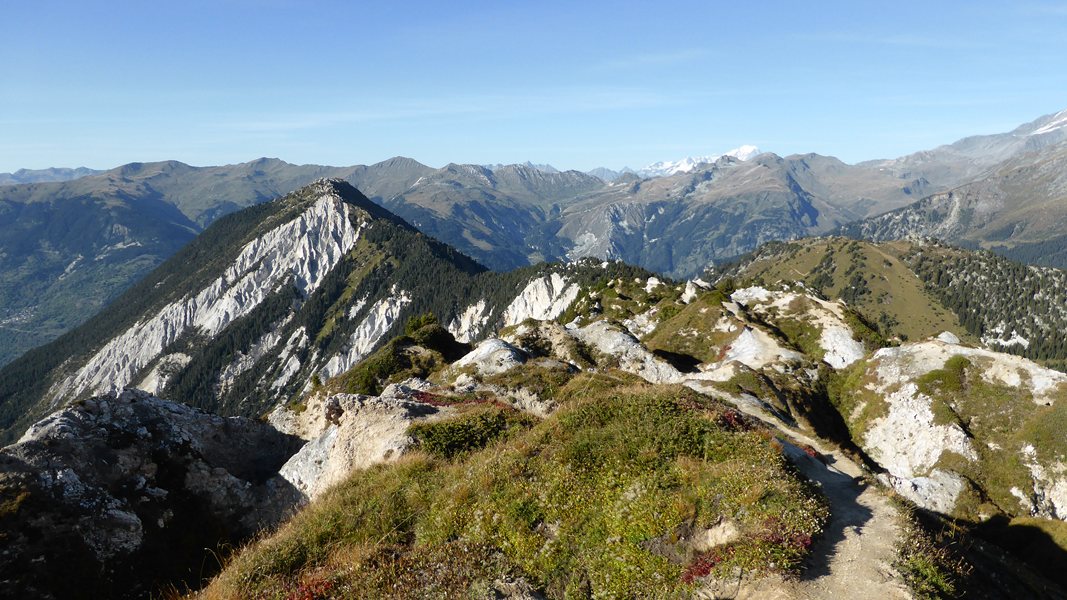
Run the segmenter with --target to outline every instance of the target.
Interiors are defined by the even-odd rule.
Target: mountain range
[[[639,176],[647,178],[652,177],[659,177],[691,172],[701,166],[714,163],[723,157],[731,157],[743,161],[748,160],[760,154],[760,149],[752,145],[744,145],[720,154],[695,157],[687,157],[683,159],[672,161],[658,161],[636,171]]]
[[[811,154],[781,157],[746,146],[726,155],[670,163],[672,174],[648,178],[631,172],[613,177],[557,170],[546,165],[446,165],[438,170],[400,156],[371,166],[335,167],[290,164],[273,158],[219,167],[193,167],[176,162],[137,163],[67,181],[0,186],[0,218],[10,225],[0,230],[0,365],[74,327],[165,260],[223,214],[272,199],[322,177],[342,178],[423,232],[450,245],[491,269],[506,270],[544,261],[572,259],[583,256],[622,260],[671,277],[694,276],[710,266],[754,249],[764,242],[835,232],[884,239],[928,234],[1057,265],[1045,243],[1058,243],[1055,220],[1041,217],[1056,209],[1058,162],[1065,136],[1062,113],[1057,112],[1004,134],[966,138],[953,144],[896,159],[848,165],[834,158]],[[962,201],[955,214],[968,215],[966,227],[943,217]]]
[[[494,271],[425,234],[341,179],[320,179],[278,199],[222,216],[102,311],[71,331],[0,369],[0,469],[0,580],[11,594],[44,598],[143,597],[165,589],[205,589],[203,597],[460,596],[476,591],[501,597],[683,596],[814,597],[1062,597],[1067,562],[1064,423],[1067,375],[1037,363],[1067,360],[1067,347],[1052,339],[1067,320],[1064,271],[1020,265],[1000,256],[923,241],[868,242],[833,236],[765,244],[740,261],[705,272],[703,280],[675,281],[623,262],[590,258]],[[758,162],[720,159],[718,169],[767,169]],[[456,166],[453,176],[488,177],[489,170]],[[240,546],[226,561],[207,561],[213,551]]]
[[[1067,222],[1067,146],[1063,142],[1067,137],[1067,110],[1036,121],[1004,136],[973,139],[960,148],[945,148],[943,153],[962,154],[976,147],[996,149],[998,155],[1006,154],[1010,157],[981,172],[980,176],[946,192],[934,194],[908,206],[877,217],[847,225],[842,232],[848,235],[877,240],[930,237],[968,246],[986,248],[1026,262],[1062,267],[1067,266],[1064,229]],[[976,165],[966,172],[980,172]]]
[[[102,171],[81,167],[76,168],[21,169],[11,173],[0,173],[0,185],[8,185],[30,183],[37,183],[61,181],[67,181],[99,173]]]

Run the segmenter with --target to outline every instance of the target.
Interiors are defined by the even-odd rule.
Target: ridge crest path
[[[859,599],[900,600],[914,597],[893,563],[897,558],[897,544],[902,535],[900,513],[881,489],[864,481],[864,470],[842,452],[780,421],[750,402],[726,395],[725,399],[747,414],[756,418],[780,432],[785,452],[801,473],[817,484],[829,503],[831,514],[824,533],[814,546],[805,569],[796,580],[770,576],[752,580],[744,577],[714,581],[697,592],[696,598],[717,598],[775,600],[846,600]],[[697,391],[718,397],[725,396],[702,382],[688,381],[687,385]],[[801,444],[811,446],[822,456],[821,462],[800,449]]]

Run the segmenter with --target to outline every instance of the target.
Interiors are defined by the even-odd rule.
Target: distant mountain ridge
[[[848,236],[879,241],[895,239],[934,238],[971,247],[983,247],[1025,262],[1063,268],[1067,265],[1067,140],[1053,144],[1043,145],[1015,156],[998,165],[981,178],[948,191],[931,195],[915,203],[888,213],[846,225],[841,232]],[[1052,135],[1062,131],[1063,124],[1054,124],[1052,129],[1040,128]]]
[[[82,177],[101,173],[101,171],[82,167],[76,168],[20,169],[12,173],[0,173],[0,185],[13,185],[18,184],[68,181]]]
[[[688,157],[673,161],[659,161],[636,171],[637,174],[643,177],[658,177],[690,172],[704,164],[711,164],[724,157],[731,157],[743,161],[748,160],[760,154],[760,149],[753,145],[744,145],[721,154],[696,157]]]
[[[947,145],[893,159],[868,161],[856,165],[883,169],[902,177],[908,177],[917,170],[921,170],[928,179],[938,181],[950,189],[984,175],[990,169],[1006,160],[1067,141],[1067,109],[1053,114],[1043,116],[1006,133],[970,136]]]
[[[1036,167],[1067,135],[1067,111],[1036,119],[1010,133],[966,138],[956,143],[893,160],[848,165],[832,157],[809,154],[783,157],[747,150],[706,163],[707,156],[674,165],[690,171],[649,178],[633,173],[561,171],[545,165],[448,165],[437,169],[400,156],[376,164],[345,167],[295,165],[273,158],[217,167],[194,167],[175,161],[131,164],[69,181],[0,186],[0,275],[0,365],[80,323],[223,215],[276,198],[323,177],[341,178],[419,229],[495,270],[507,270],[538,262],[578,258],[620,259],[672,276],[691,276],[718,262],[754,249],[764,242],[830,233],[857,220],[871,218],[987,176],[1001,162],[1022,174],[1033,172],[1032,199],[1049,198],[1053,212],[1058,197],[1054,160],[1042,171]],[[1012,218],[995,227],[989,244],[983,235],[958,237],[959,243],[984,244],[1021,257],[1060,251],[1049,246],[1056,219]]]
[[[527,161],[518,166],[523,166],[535,169],[547,173],[551,174],[560,172],[560,170],[549,164],[535,164],[530,161]],[[515,164],[504,164],[499,163],[495,164],[482,165],[493,171],[511,166],[516,166]]]

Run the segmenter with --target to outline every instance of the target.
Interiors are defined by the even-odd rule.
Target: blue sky
[[[178,2],[35,2],[7,3],[0,43],[0,171],[57,166],[108,168],[128,162],[174,159],[196,165],[227,164],[271,155],[295,163],[366,164],[403,154],[435,167],[450,162],[549,162],[561,168],[641,166],[657,160],[720,152],[747,143],[781,154],[818,151],[850,162],[901,155],[975,134],[999,132],[1067,107],[1067,2],[625,2],[331,2],[308,0],[185,0]]]

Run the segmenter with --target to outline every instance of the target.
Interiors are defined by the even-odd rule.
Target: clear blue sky
[[[719,152],[748,142],[777,153],[819,152],[851,162],[906,154],[973,134],[1005,131],[1041,115],[1067,108],[1067,2],[675,2],[329,2],[286,0],[64,1],[6,2],[0,39],[0,171],[57,166],[108,168],[128,162],[174,159],[197,165],[226,164],[272,155],[291,162],[339,165],[370,163],[400,154],[437,167],[449,162],[548,162],[562,168],[641,166],[656,160]]]

